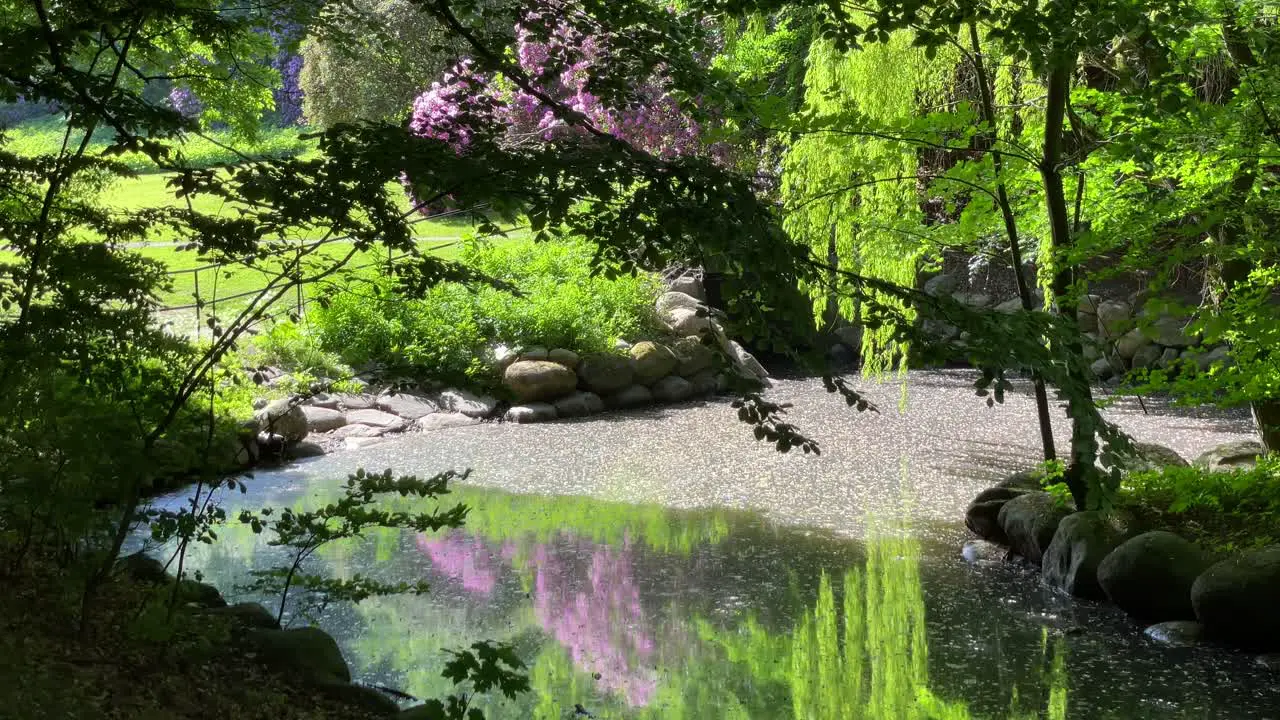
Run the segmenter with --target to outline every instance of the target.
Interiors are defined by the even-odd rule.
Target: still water
[[[472,508],[464,529],[432,534],[387,531],[321,549],[309,570],[346,578],[359,571],[385,581],[430,581],[431,592],[329,606],[315,620],[338,639],[357,679],[399,689],[419,698],[442,697],[452,689],[440,675],[448,649],[487,639],[510,642],[527,665],[532,691],[513,700],[487,697],[479,702],[491,718],[571,718],[577,705],[597,718],[785,718],[894,720],[912,718],[1280,718],[1280,686],[1247,655],[1209,649],[1174,650],[1153,646],[1115,609],[1058,598],[1014,566],[969,566],[959,558],[959,514],[977,479],[957,490],[936,481],[1011,419],[984,415],[986,433],[967,442],[937,405],[967,400],[954,414],[972,413],[972,399],[935,390],[931,411],[916,414],[917,434],[894,440],[904,419],[870,420],[851,436],[835,417],[819,426],[852,449],[815,459],[780,459],[757,447],[717,403],[602,422],[463,428],[404,440],[380,450],[335,456],[254,477],[249,495],[226,498],[228,507],[305,506],[337,499],[346,471],[361,466],[427,473],[447,467],[476,467],[472,481],[443,500]],[[200,550],[189,563],[234,600],[249,571],[280,564],[285,556],[243,527],[230,527],[216,546]],[[1136,421],[1194,443],[1236,430],[1179,416]],[[1024,452],[1012,424],[1002,446],[1010,456]],[[702,450],[673,455],[675,446]]]

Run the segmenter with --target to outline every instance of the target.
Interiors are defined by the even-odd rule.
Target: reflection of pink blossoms
[[[585,583],[566,569],[562,561],[547,545],[541,544],[534,550],[535,580],[535,611],[540,623],[560,643],[567,648],[575,665],[586,672],[599,675],[599,684],[605,689],[620,695],[632,706],[645,706],[652,700],[658,682],[651,663],[655,645],[643,615],[629,547],[596,546],[586,541],[577,541],[581,550],[591,549],[591,563]]]
[[[491,594],[497,582],[499,569],[494,558],[482,540],[459,533],[453,533],[443,537],[421,534],[417,536],[417,545],[431,560],[436,569],[453,579],[460,581],[464,589],[483,595]]]

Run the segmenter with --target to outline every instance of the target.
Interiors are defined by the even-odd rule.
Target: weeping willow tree
[[[824,130],[803,135],[791,145],[784,162],[782,190],[785,206],[785,228],[794,237],[808,243],[818,256],[826,258],[830,265],[909,287],[928,248],[919,238],[925,219],[918,190],[919,146],[889,138]],[[805,77],[805,113],[818,122],[852,113],[883,126],[901,125],[943,99],[956,59],[944,51],[931,58],[913,44],[913,34],[901,30],[885,42],[848,52],[839,51],[829,40],[818,39],[811,45]],[[893,340],[891,326],[863,332],[861,353],[868,376],[905,369],[906,348]],[[833,295],[830,284],[807,287],[817,315],[830,323],[838,316],[851,320],[865,319],[865,310],[848,298]],[[885,297],[884,304],[900,307],[895,300]],[[906,319],[912,319],[911,311],[903,307]]]

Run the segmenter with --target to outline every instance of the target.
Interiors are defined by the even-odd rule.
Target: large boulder
[[[712,394],[718,391],[720,385],[718,373],[712,369],[706,369],[688,378],[692,388],[694,395],[707,395]]]
[[[1211,472],[1222,471],[1254,466],[1258,457],[1265,454],[1266,449],[1260,442],[1252,440],[1244,440],[1226,443],[1206,451],[1196,458],[1193,464],[1197,467]]]
[[[1150,369],[1158,367],[1160,360],[1166,350],[1157,344],[1150,344],[1143,347],[1136,352],[1131,361],[1131,367],[1134,369]]]
[[[1099,333],[1101,337],[1112,340],[1117,339],[1134,326],[1134,321],[1131,307],[1127,302],[1116,300],[1105,300],[1097,304],[1096,313]]]
[[[394,414],[373,409],[350,411],[346,416],[348,425],[338,429],[337,434],[343,437],[352,436],[347,433],[348,428],[361,425],[374,428],[382,433],[397,432],[404,429],[407,424],[404,419]],[[358,436],[362,434],[353,430],[351,434]]]
[[[579,391],[555,401],[554,406],[558,417],[565,418],[584,416],[600,412],[604,409],[603,402],[599,396],[589,391]]]
[[[1139,351],[1152,345],[1152,340],[1145,335],[1139,328],[1133,328],[1115,340],[1115,352],[1121,358],[1131,363]]]
[[[306,416],[308,428],[311,432],[322,433],[331,431],[343,426],[347,423],[346,417],[340,412],[335,409],[311,406],[303,406],[302,410]]]
[[[1102,560],[1098,567],[1098,581],[1107,597],[1128,614],[1144,622],[1155,623],[1171,620],[1194,620],[1195,616],[1191,601],[1191,588],[1196,579],[1210,564],[1211,557],[1195,545],[1175,534],[1165,531],[1154,531],[1141,534],[1122,543]]]
[[[1121,456],[1118,466],[1122,470],[1128,472],[1139,472],[1157,470],[1168,467],[1186,467],[1190,465],[1178,453],[1170,448],[1154,443],[1137,442],[1133,444],[1134,453]]]
[[[676,371],[681,377],[690,378],[712,367],[716,359],[716,352],[698,337],[692,336],[678,339],[671,344],[671,349],[677,358],[678,362]]]
[[[1024,488],[1002,487],[993,487],[983,491],[969,504],[965,516],[965,525],[980,538],[999,543],[1007,543],[1007,538],[998,521],[1000,511],[1008,501],[1031,490]]]
[[[662,344],[650,341],[643,341],[633,346],[630,351],[635,367],[635,381],[643,385],[651,385],[660,379],[674,371],[680,362],[671,349]]]
[[[671,375],[661,379],[653,385],[652,392],[655,399],[662,402],[677,402],[687,399],[693,395],[693,386],[689,381],[676,375]]]
[[[653,402],[653,394],[645,385],[633,384],[615,393],[603,397],[603,401],[606,407],[613,409],[635,408],[647,405]]]
[[[673,279],[669,284],[668,291],[682,293],[694,298],[699,301],[706,301],[705,287],[701,279],[693,275],[686,274]]]
[[[580,361],[580,356],[573,351],[563,348],[556,348],[549,351],[547,356],[547,360],[561,364],[570,369],[575,369]]]
[[[695,335],[708,331],[711,327],[711,319],[708,315],[698,313],[700,311],[683,308],[678,308],[669,312],[663,319],[666,327],[674,333],[682,336]]]
[[[393,717],[399,715],[399,705],[386,694],[372,687],[333,680],[321,680],[312,684],[312,689],[325,696],[349,708],[363,711],[361,717]]]
[[[577,371],[586,389],[601,395],[608,395],[619,391],[631,385],[635,378],[635,367],[631,358],[610,353],[595,353],[584,356],[581,361]]]
[[[280,435],[289,443],[295,443],[302,440],[308,434],[308,425],[307,416],[300,406],[290,399],[281,399],[269,403],[264,407],[256,411],[254,415],[260,431]]]
[[[376,400],[376,405],[378,409],[397,416],[411,422],[437,411],[439,407],[430,399],[420,395],[404,392],[399,392],[394,394],[388,393],[378,396]]]
[[[578,376],[570,369],[561,364],[545,360],[520,360],[507,367],[503,377],[505,385],[520,402],[527,402],[551,400],[569,394],[577,388]]]
[[[953,275],[944,273],[935,276],[926,281],[923,286],[924,292],[935,297],[944,296],[948,296],[954,293],[959,286],[959,280]]]
[[[1265,651],[1280,650],[1280,544],[1244,553],[1212,565],[1194,581],[1190,597],[1196,616],[1211,636],[1242,646]]]
[[[116,564],[117,571],[127,576],[134,581],[139,583],[156,585],[169,583],[173,579],[167,574],[165,564],[159,560],[143,552],[138,552],[119,559]]]
[[[325,632],[314,626],[287,630],[254,630],[246,635],[248,643],[258,660],[288,676],[299,676],[310,681],[350,681],[350,671],[335,640]]]
[[[672,311],[679,309],[695,310],[703,304],[694,297],[681,292],[667,292],[658,297],[655,303],[655,311],[660,319],[666,320]]]
[[[1185,348],[1197,344],[1199,338],[1187,332],[1188,319],[1164,314],[1152,320],[1148,320],[1144,323],[1143,332],[1157,344],[1168,347]]]
[[[470,418],[483,418],[493,414],[497,406],[497,399],[487,395],[478,395],[467,390],[455,389],[446,389],[439,394],[437,401],[441,408],[453,413],[459,413]]]
[[[1044,554],[1042,565],[1042,579],[1044,583],[1074,596],[1101,600],[1106,596],[1097,580],[1097,569],[1102,560],[1126,539],[1127,529],[1121,520],[1098,511],[1082,511],[1062,519],[1052,540]]]
[[[1021,494],[1008,500],[998,512],[998,522],[1012,548],[1029,561],[1039,564],[1045,551],[1052,541],[1062,519],[1069,515],[1071,510],[1058,504],[1057,500],[1047,492],[1034,491]]]

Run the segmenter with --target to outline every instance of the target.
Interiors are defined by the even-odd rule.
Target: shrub
[[[306,333],[296,323],[282,321],[255,338],[253,345],[255,352],[251,360],[257,364],[277,366],[292,371],[333,379],[342,378],[351,375],[351,369],[344,365],[338,355],[324,350],[315,336]]]
[[[646,335],[653,326],[652,304],[658,281],[650,276],[624,277],[612,280],[590,275],[591,246],[581,242],[534,243],[530,240],[513,240],[500,243],[469,246],[461,259],[482,273],[515,287],[516,293],[489,287],[469,288],[453,282],[436,286],[421,298],[407,298],[398,293],[389,279],[377,279],[335,296],[325,308],[315,311],[311,318],[322,348],[355,366],[376,363],[408,366],[421,376],[441,381],[486,386],[496,383],[482,359],[489,345],[564,347],[582,353],[612,349],[616,338]]]
[[[1280,539],[1277,533],[1280,526],[1280,455],[1270,455],[1261,459],[1256,467],[1222,472],[1209,472],[1193,467],[1172,467],[1157,471],[1134,473],[1127,476],[1121,487],[1121,503],[1139,511],[1155,515],[1159,522],[1171,525],[1206,544],[1223,549],[1272,543]]]

